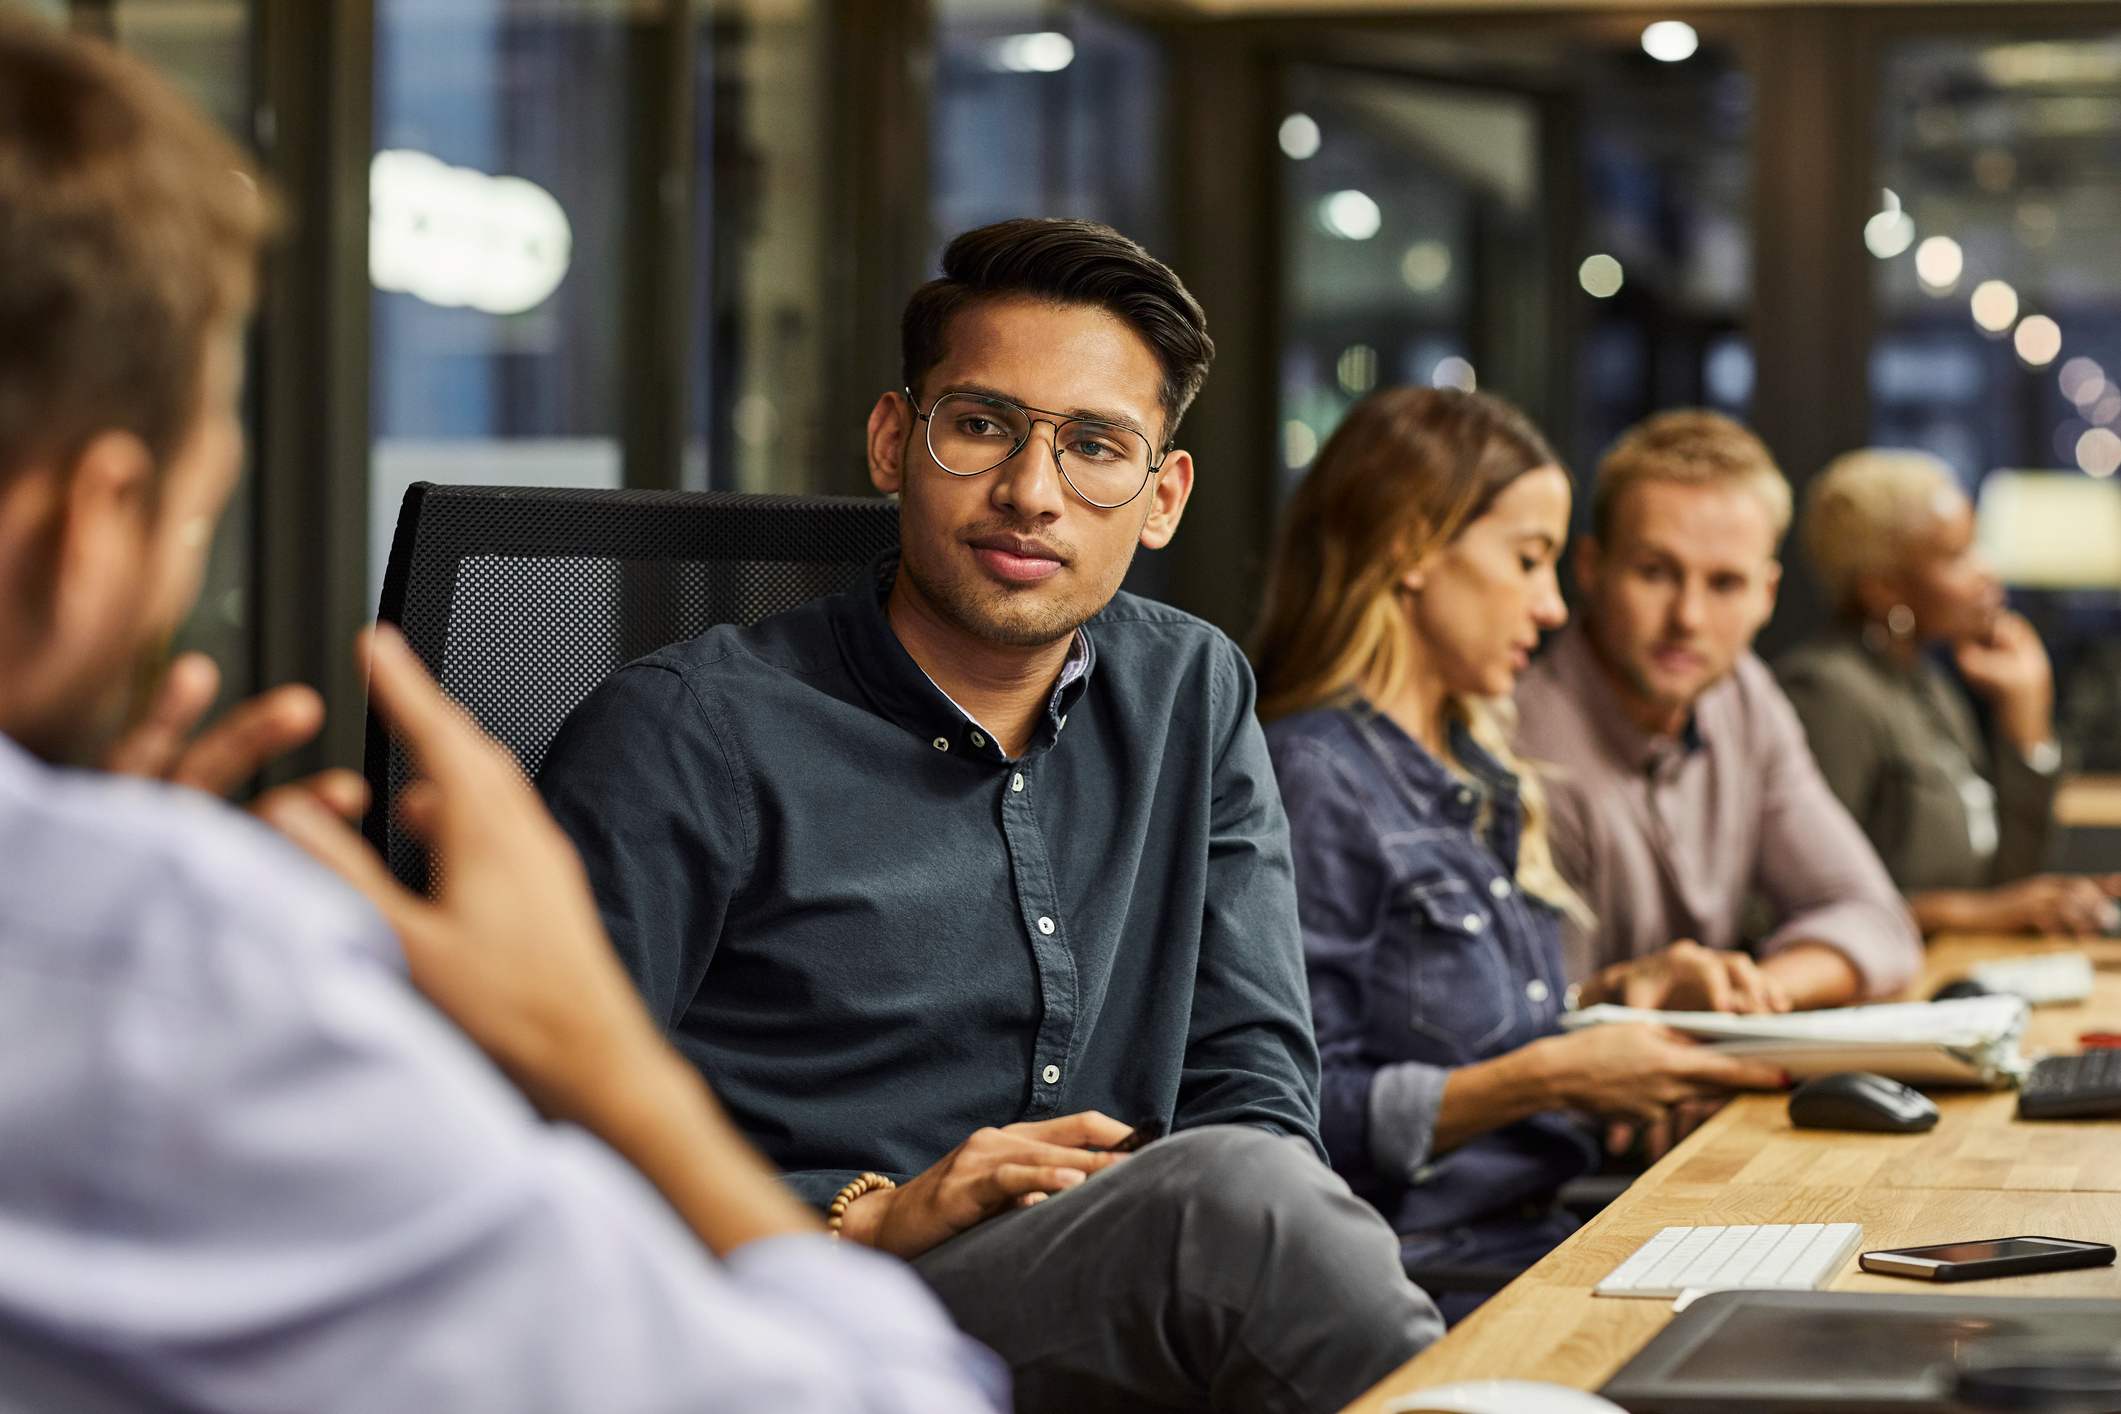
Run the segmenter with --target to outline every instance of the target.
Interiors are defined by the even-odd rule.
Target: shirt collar
[[[1627,713],[1619,693],[1598,655],[1588,629],[1581,620],[1558,633],[1548,651],[1563,682],[1616,757],[1634,770],[1652,772],[1680,760],[1706,747],[1699,701],[1676,738],[1643,730]]]
[[[880,555],[860,582],[831,601],[828,613],[845,663],[880,715],[936,746],[936,751],[993,762],[1009,760],[993,736],[945,693],[907,652],[890,623],[885,604],[900,567],[896,550]],[[1047,750],[1057,738],[1069,711],[1085,691],[1096,660],[1094,641],[1086,628],[1078,628],[1025,757]]]
[[[1492,807],[1496,819],[1509,815],[1510,853],[1514,856],[1514,815],[1520,791],[1520,780],[1493,758],[1476,740],[1462,721],[1453,720],[1448,727],[1453,758],[1474,778],[1470,783],[1456,775],[1395,722],[1363,701],[1353,709],[1375,749],[1389,757],[1387,764],[1414,810],[1472,830],[1484,805]]]

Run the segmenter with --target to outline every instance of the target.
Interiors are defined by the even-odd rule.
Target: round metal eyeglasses
[[[926,443],[931,458],[947,473],[960,477],[977,476],[1002,465],[1025,447],[1035,424],[1043,421],[1054,429],[1053,454],[1059,475],[1080,498],[1096,508],[1114,509],[1135,499],[1162,464],[1141,432],[1115,423],[1032,408],[990,395],[966,392],[943,392],[924,413],[909,387],[903,390],[917,418],[926,423]]]

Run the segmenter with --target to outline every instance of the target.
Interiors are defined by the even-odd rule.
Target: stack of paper
[[[1616,1022],[1648,1022],[1667,1026],[1714,1046],[1721,1053],[1770,1059],[1799,1080],[1840,1071],[1871,1071],[1909,1084],[2010,1086],[2028,1069],[2018,1045],[2029,1012],[2025,1001],[2017,996],[1994,995],[1937,1002],[1896,1003],[1787,1014],[1743,1014],[1662,1011],[1599,1004],[1563,1016],[1562,1025],[1569,1029]]]

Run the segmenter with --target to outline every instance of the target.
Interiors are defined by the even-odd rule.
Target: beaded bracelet
[[[892,1189],[897,1186],[894,1180],[874,1172],[866,1172],[837,1191],[827,1208],[827,1227],[829,1236],[835,1241],[840,1240],[843,1221],[847,1208],[867,1193]]]

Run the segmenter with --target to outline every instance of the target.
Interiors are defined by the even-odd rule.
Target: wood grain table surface
[[[1669,1301],[1593,1297],[1593,1286],[1661,1227],[1675,1225],[1852,1221],[1862,1223],[1864,1250],[2016,1233],[2108,1237],[2121,1229],[2121,1120],[2019,1122],[2011,1093],[1933,1090],[1942,1115],[1936,1128],[1918,1136],[1794,1130],[1782,1096],[1748,1096],[1725,1106],[1585,1226],[1438,1342],[1349,1406],[1346,1414],[1377,1414],[1398,1395],[1459,1379],[1530,1378],[1595,1390],[1672,1318]],[[2034,1009],[2024,1045],[2029,1054],[2076,1051],[2080,1031],[2121,1029],[2121,942],[2100,941],[2086,948],[2095,962],[2095,995],[2083,1004]],[[2071,948],[2058,940],[1942,938],[1930,946],[1923,978],[1908,995],[1923,996],[1980,961]],[[2121,1299],[2121,1266],[1983,1281],[1981,1293]],[[1919,1292],[1909,1281],[1860,1273],[1852,1256],[1832,1290]]]
[[[2057,789],[2053,810],[2056,823],[2066,828],[2108,829],[2121,827],[2121,775],[2080,775],[2065,779]]]

